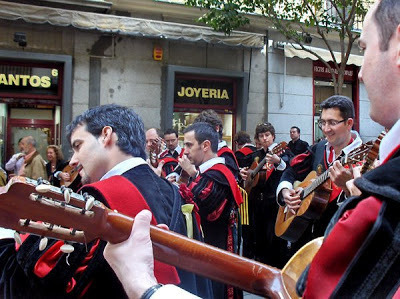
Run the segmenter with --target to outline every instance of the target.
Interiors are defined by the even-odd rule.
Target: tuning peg
[[[63,192],[65,202],[68,204],[70,201],[70,197],[72,196],[70,196],[72,191],[71,189],[66,187],[63,185],[62,187],[61,185],[61,189],[60,187],[62,194]]]
[[[73,252],[74,251],[74,247],[71,245],[66,243],[60,247],[60,250],[64,253],[68,254]]]
[[[86,202],[85,206],[85,210],[90,211],[93,206],[95,201],[94,197],[86,193],[84,193],[84,197]]]
[[[43,183],[39,185],[35,188],[38,193],[45,193],[51,190],[51,185],[48,185]]]
[[[22,240],[20,235],[19,232],[15,231],[14,234],[14,238],[16,242],[18,245],[22,245]]]
[[[42,237],[44,238],[41,238],[39,245],[39,250],[42,251],[47,247],[48,241],[47,237]]]

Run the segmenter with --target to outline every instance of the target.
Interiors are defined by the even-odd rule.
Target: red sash
[[[233,158],[236,163],[237,166],[238,164],[235,154],[234,156],[234,153],[229,147],[225,146],[220,149],[219,149],[217,153],[218,157],[220,157],[225,153],[229,153]]]
[[[237,204],[238,207],[242,204],[243,200],[239,189],[235,178],[232,173],[227,167],[226,165],[222,164],[216,164],[210,168],[206,170],[206,172],[210,170],[216,170],[223,174],[227,180],[230,186],[234,199]]]
[[[123,176],[112,176],[111,178],[88,185],[85,185],[85,189],[88,187],[96,190],[101,193],[106,200],[111,209],[115,209],[120,213],[133,217],[142,210],[146,209],[151,211],[151,210],[146,201],[135,185]],[[180,280],[175,267],[162,263],[154,259],[154,271],[157,282],[165,284],[179,284]],[[156,225],[157,223],[153,214],[151,224]],[[130,263],[135,261],[126,261]]]
[[[247,147],[243,147],[237,151],[239,152],[246,156],[252,154],[253,152],[253,150],[251,148]]]

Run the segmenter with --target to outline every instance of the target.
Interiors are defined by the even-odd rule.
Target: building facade
[[[198,10],[167,3],[148,0],[132,1],[47,1],[44,7],[41,0],[32,3],[0,1],[0,128],[1,150],[0,155],[2,165],[16,151],[19,138],[33,134],[38,140],[40,152],[44,153],[47,144],[60,144],[68,158],[68,145],[64,135],[66,125],[77,115],[91,107],[104,104],[115,103],[132,107],[142,118],[147,128],[156,127],[163,129],[174,127],[182,131],[202,110],[211,108],[217,111],[224,121],[224,138],[230,145],[235,132],[246,129],[252,136],[256,124],[266,121],[272,122],[276,129],[277,141],[289,140],[289,130],[292,125],[300,126],[302,138],[310,143],[319,136],[314,124],[318,113],[316,103],[328,93],[330,80],[317,72],[318,63],[306,58],[293,57],[289,58],[284,49],[271,46],[262,51],[263,45],[267,43],[266,32],[234,32],[230,37],[197,25],[193,21]],[[358,67],[351,67],[352,73],[347,84],[351,84],[350,93],[357,108],[357,125],[363,139],[368,140],[377,136],[381,128],[370,121],[368,114],[369,106],[364,87],[357,80]]]

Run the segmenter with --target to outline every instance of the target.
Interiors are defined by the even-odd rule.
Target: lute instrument
[[[78,165],[74,167],[68,164],[63,168],[62,172],[68,173],[70,175],[70,179],[69,181],[65,181],[62,179],[60,179],[60,185],[68,187],[74,190],[77,190],[80,184],[80,179],[79,172],[81,171],[82,167],[81,165]]]
[[[13,177],[5,187],[0,188],[0,226],[21,232],[25,232],[37,235],[43,238],[48,237],[85,244],[98,238],[115,243],[126,240],[129,236],[134,220],[130,217],[109,209],[89,195],[70,193],[67,188],[63,194],[60,188],[48,185],[44,185],[37,181],[20,177]],[[296,298],[294,286],[297,279],[318,249],[322,241],[318,240],[302,250],[299,259],[293,258],[283,271],[200,242],[170,231],[151,226],[150,232],[153,245],[154,256],[158,260],[211,279],[234,286],[252,293],[271,298]]]
[[[305,231],[309,224],[320,217],[325,210],[329,202],[329,198],[332,190],[330,187],[329,172],[329,168],[324,172],[318,176],[316,171],[310,172],[307,176],[297,187],[303,188],[300,197],[302,201],[298,210],[294,213],[285,206],[285,207],[280,206],[279,208],[275,225],[275,235],[291,242],[297,241]],[[352,151],[346,156],[340,156],[336,159],[343,165],[358,163],[364,161],[364,160],[372,146],[369,144],[363,144]]]
[[[267,159],[266,155],[260,162],[259,162],[258,158],[255,159],[252,164],[249,168],[249,175],[248,175],[246,180],[243,182],[243,186],[247,193],[249,194],[252,189],[253,188],[259,183],[260,179],[260,172],[266,163]],[[284,152],[287,145],[287,143],[285,142],[281,142],[275,146],[271,151],[267,153],[272,155],[275,154],[280,155]],[[271,173],[272,173],[271,169],[266,171],[268,172],[265,175],[264,181],[266,181]]]
[[[385,136],[386,135],[386,131],[382,131],[373,144],[371,149],[365,159],[365,161],[362,166],[360,172],[362,174],[366,173],[368,171],[372,168],[374,162],[377,158],[378,157],[380,144],[382,140]]]

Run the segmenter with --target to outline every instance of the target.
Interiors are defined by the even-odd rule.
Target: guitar
[[[0,189],[0,226],[37,235],[86,244],[98,238],[115,243],[126,240],[129,236],[133,223],[133,219],[107,208],[100,202],[76,193],[70,193],[65,197],[57,187],[46,185],[39,185],[37,181],[20,177],[13,177],[6,186]],[[239,288],[255,294],[272,298],[296,298],[294,284],[306,266],[310,262],[322,243],[321,239],[316,241],[299,251],[299,258],[293,257],[287,266],[281,271],[277,269],[186,237],[179,234],[152,226],[150,232],[153,245],[154,257],[160,261],[179,267],[183,269]]]
[[[70,176],[70,180],[68,181],[60,180],[60,185],[68,187],[74,190],[78,189],[74,187],[79,187],[80,183],[80,179],[79,172],[81,171],[82,167],[81,165],[76,165],[78,166],[73,167],[68,164],[63,168],[62,172],[65,172],[69,174]]]
[[[373,163],[377,158],[378,157],[380,144],[382,140],[385,136],[386,135],[386,131],[382,131],[375,141],[365,160],[365,161],[361,168],[360,173],[363,174],[367,172],[367,171],[371,169]]]
[[[267,157],[265,156],[259,163],[257,157],[255,160],[249,168],[249,174],[247,177],[246,181],[243,182],[243,186],[247,193],[249,194],[252,189],[253,188],[257,185],[260,179],[260,171],[266,163],[266,161]],[[275,146],[275,147],[268,153],[272,155],[275,154],[280,155],[284,152],[287,145],[287,143],[285,142],[281,142]],[[266,175],[265,179],[264,180],[266,181],[271,173],[273,172],[269,171]]]
[[[328,204],[331,191],[329,177],[329,169],[328,169],[318,177],[316,171],[310,172],[307,176],[297,187],[302,187],[303,190],[300,196],[302,201],[299,209],[294,213],[287,208],[280,206],[279,208],[275,225],[275,235],[291,242],[297,241],[312,222],[320,217],[325,210]],[[364,160],[372,146],[367,144],[363,144],[352,151],[345,157],[340,156],[337,158],[343,166],[347,164],[353,164]]]

